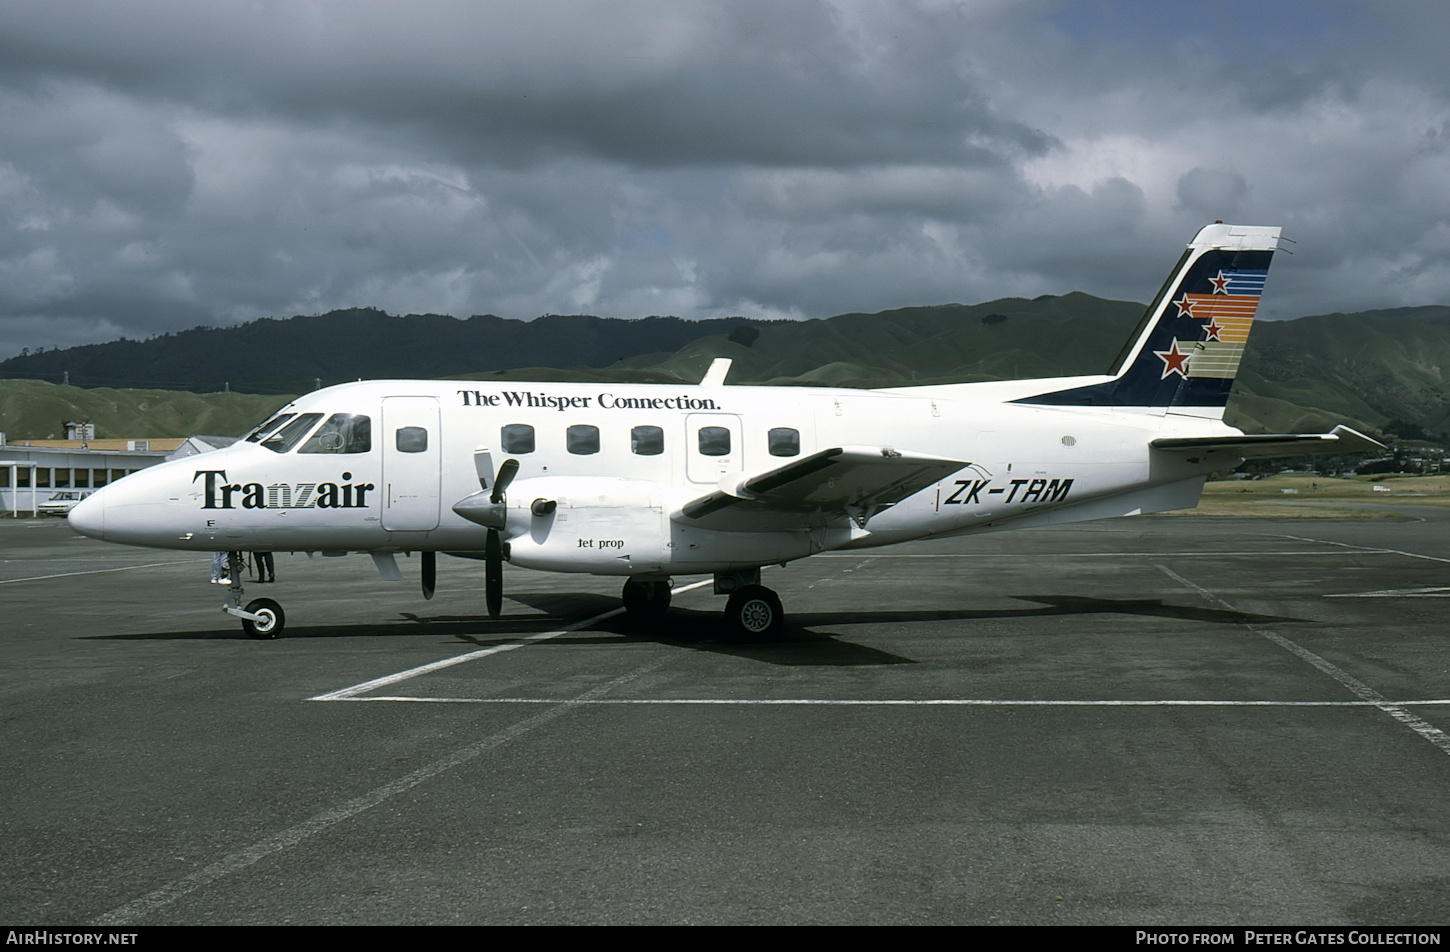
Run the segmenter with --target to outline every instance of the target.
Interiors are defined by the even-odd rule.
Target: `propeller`
[[[502,602],[502,579],[503,545],[500,533],[505,526],[507,518],[506,491],[520,469],[520,463],[514,458],[505,459],[495,474],[490,452],[481,446],[475,453],[475,466],[481,490],[453,505],[453,510],[461,516],[487,529],[485,549],[485,588],[486,604],[490,618],[496,618],[500,614]]]
[[[502,594],[502,547],[498,530],[490,528],[487,534],[485,549],[485,594],[487,611],[490,619],[497,618],[501,614]]]
[[[501,612],[502,596],[502,570],[503,556],[500,532],[507,513],[506,494],[507,489],[519,470],[519,461],[509,457],[500,466],[489,497],[491,504],[500,515],[498,528],[490,524],[488,528],[485,550],[485,592],[487,609],[490,618],[497,618]]]
[[[436,588],[436,551],[426,550],[421,553],[422,559],[421,567],[422,585],[422,592],[426,600],[433,598]]]

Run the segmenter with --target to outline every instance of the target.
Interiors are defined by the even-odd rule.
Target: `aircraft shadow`
[[[1081,596],[1049,595],[1015,595],[1010,597],[1018,601],[1042,604],[1043,608],[1020,610],[959,610],[953,609],[801,614],[788,617],[802,624],[849,624],[957,620],[983,620],[1093,614],[1142,615],[1226,625],[1296,622],[1305,620],[1285,616],[1267,615],[1203,607],[1168,604],[1160,599],[1112,599]]]
[[[1167,603],[1157,599],[1117,599],[1056,595],[1011,596],[1041,607],[1018,609],[929,609],[789,613],[780,636],[755,642],[733,634],[719,611],[673,607],[659,622],[639,626],[619,612],[581,631],[538,643],[538,647],[576,647],[589,644],[614,645],[622,638],[751,659],[781,666],[867,666],[916,663],[913,659],[847,641],[845,633],[829,630],[842,626],[982,621],[1101,614],[1136,615],[1221,625],[1298,622],[1304,619]],[[493,620],[484,615],[427,615],[403,611],[397,619],[369,624],[290,626],[282,639],[309,639],[420,636],[449,638],[480,648],[509,644],[525,636],[553,631],[573,620],[607,613],[619,607],[618,599],[598,593],[511,593],[510,598],[540,612],[536,615],[507,615]],[[84,640],[220,640],[246,638],[239,628],[82,636]]]
[[[915,663],[912,659],[842,640],[847,634],[829,630],[841,626],[900,624],[951,621],[966,622],[1020,618],[1106,614],[1148,616],[1221,625],[1297,622],[1304,619],[1171,604],[1156,599],[1120,600],[1075,596],[1013,596],[1017,600],[1041,604],[1040,608],[1014,610],[929,609],[799,613],[788,614],[782,634],[773,641],[745,642],[728,631],[720,613],[672,609],[654,631],[631,630],[623,617],[610,620],[617,629],[633,636],[662,643],[750,658],[781,665],[867,665]]]

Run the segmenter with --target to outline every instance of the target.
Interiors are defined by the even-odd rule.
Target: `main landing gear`
[[[227,559],[230,583],[227,600],[222,607],[223,612],[240,618],[243,630],[250,637],[260,639],[274,639],[280,636],[285,627],[285,614],[277,602],[268,598],[258,598],[248,603],[245,608],[240,607],[243,590],[240,580],[242,567],[241,552],[230,552]]]
[[[627,617],[632,621],[640,624],[651,625],[660,621],[664,616],[670,604],[672,596],[670,580],[649,580],[630,578],[623,587],[622,600]]]
[[[714,593],[728,596],[724,618],[727,630],[732,637],[755,640],[770,639],[778,636],[783,626],[784,614],[780,599],[774,591],[759,584],[760,576],[759,568],[737,573],[718,573],[714,580]],[[671,584],[669,580],[631,578],[624,585],[622,600],[628,619],[642,626],[654,626],[663,619],[671,601]]]
[[[717,573],[714,578],[714,593],[728,596],[724,616],[726,630],[732,637],[750,640],[766,640],[776,638],[783,628],[784,612],[778,594],[760,584],[759,568],[733,573]],[[233,552],[228,555],[229,587],[227,599],[222,606],[223,611],[240,619],[244,631],[250,637],[260,639],[276,639],[283,633],[286,621],[283,609],[275,600],[268,598],[253,599],[242,608],[243,588],[240,581],[242,566],[241,554]],[[671,581],[666,578],[632,578],[625,582],[622,593],[623,606],[629,619],[639,625],[652,627],[662,621],[671,603],[672,596]]]
[[[730,595],[725,611],[727,625],[736,635],[754,638],[772,638],[778,635],[782,627],[784,615],[780,599],[774,591],[759,585],[749,585]]]

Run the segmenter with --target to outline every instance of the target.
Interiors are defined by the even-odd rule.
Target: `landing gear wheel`
[[[249,603],[245,608],[247,612],[262,616],[264,620],[255,622],[249,619],[242,619],[242,627],[248,636],[259,639],[274,639],[280,636],[285,626],[285,615],[280,605],[271,599],[259,598]]]
[[[629,579],[624,585],[622,595],[623,606],[630,621],[642,624],[651,624],[662,620],[671,602],[672,595],[670,581],[644,581]]]
[[[776,593],[760,585],[751,585],[743,588],[730,596],[725,612],[727,625],[734,635],[757,639],[772,638],[778,635],[782,629],[784,616],[780,600]]]

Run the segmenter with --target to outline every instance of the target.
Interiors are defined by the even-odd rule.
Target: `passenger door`
[[[393,531],[425,531],[434,529],[439,525],[441,440],[438,400],[433,397],[384,397],[382,417],[382,528]]]
[[[686,415],[686,435],[687,476],[692,483],[715,484],[724,476],[744,472],[744,449],[739,416],[732,414],[696,413]]]

